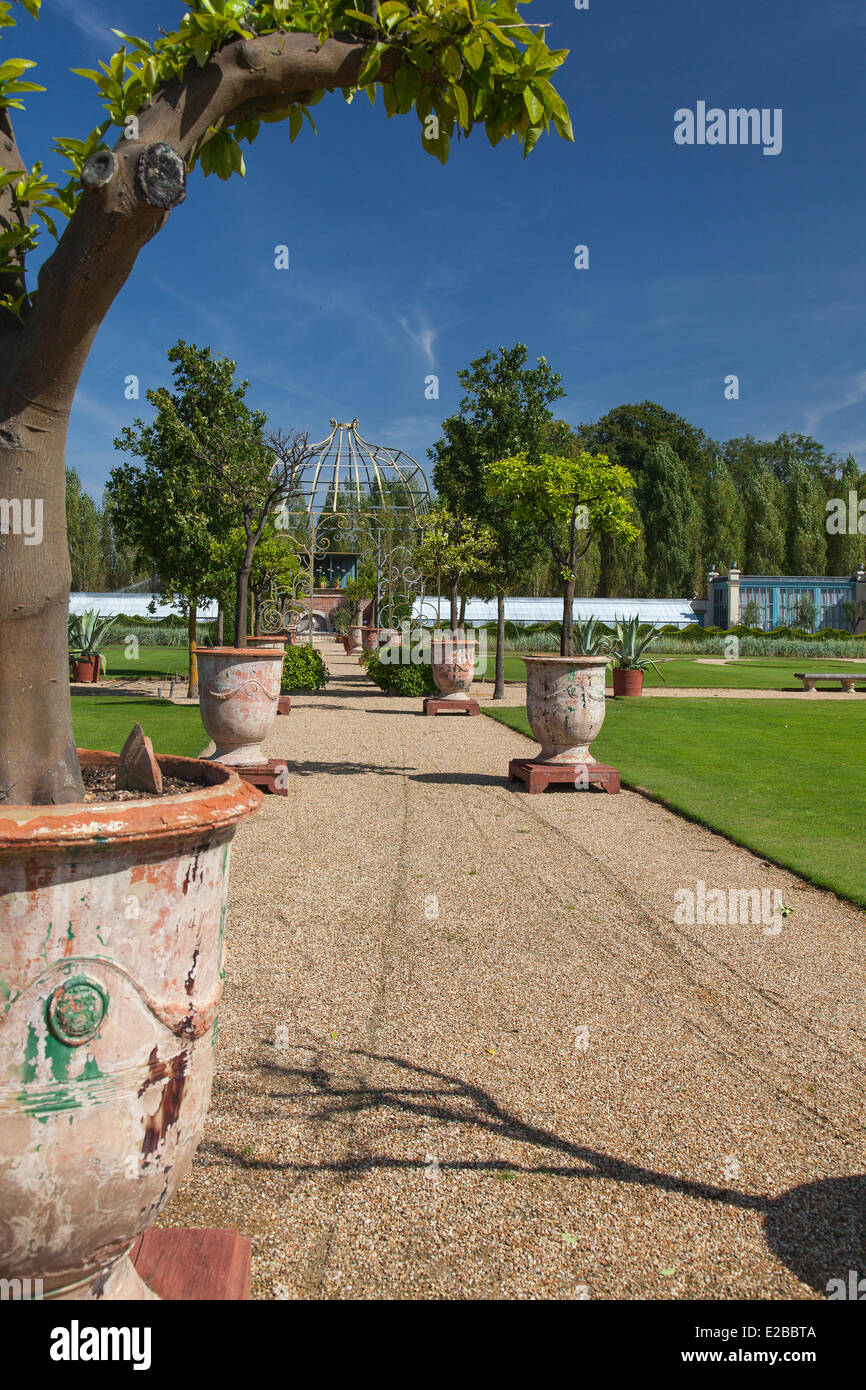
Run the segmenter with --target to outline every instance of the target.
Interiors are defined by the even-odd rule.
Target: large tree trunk
[[[197,657],[197,609],[198,599],[196,595],[189,595],[188,600],[188,636],[189,658],[189,680],[187,696],[190,699],[199,699],[199,681]]]
[[[52,804],[83,800],[83,788],[71,724],[67,628],[71,574],[66,543],[65,488],[65,441],[68,410],[60,420],[50,409],[34,405],[18,414],[4,410],[0,433],[0,498],[27,498],[42,505],[43,535],[41,543],[27,545],[23,533],[0,534],[0,804]]]
[[[464,591],[460,596],[458,628],[462,631],[465,629],[465,616],[466,612],[467,596]]]
[[[560,655],[569,657],[573,655],[573,607],[575,591],[575,580],[564,581],[563,594],[563,610]]]
[[[493,699],[498,700],[504,699],[505,694],[504,683],[504,655],[505,633],[505,596],[504,589],[500,588],[497,592],[497,643],[495,663],[495,678]]]

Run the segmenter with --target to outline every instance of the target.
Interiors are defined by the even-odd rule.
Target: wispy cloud
[[[85,390],[79,388],[76,394],[73,409],[74,414],[82,415],[91,421],[103,426],[112,433],[119,433],[122,427],[129,423],[129,405],[125,410],[119,406],[115,410],[90,394]]]
[[[866,368],[854,374],[838,395],[834,395],[828,399],[807,408],[805,415],[805,427],[807,433],[814,435],[826,418],[844,410],[862,404],[866,399]]]
[[[422,315],[415,315],[419,321],[417,327],[413,327],[407,318],[402,316],[397,320],[410,340],[419,349],[427,366],[434,367],[438,364],[434,349],[434,345],[437,335],[435,330],[424,320]]]
[[[112,24],[103,19],[96,7],[85,0],[51,0],[51,4],[67,21],[73,25],[85,36],[102,44],[113,41],[114,37],[111,32]],[[120,21],[116,21],[118,28]]]

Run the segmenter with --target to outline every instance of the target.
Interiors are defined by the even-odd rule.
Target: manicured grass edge
[[[842,893],[825,879],[798,869],[744,839],[718,826],[711,820],[671,801],[661,794],[631,781],[621,775],[621,786],[661,806],[682,818],[711,831],[735,846],[746,849],[764,862],[784,870],[806,883],[829,893],[841,902],[849,904],[861,910],[866,910],[866,896],[862,899]],[[497,710],[482,706],[482,713],[537,746],[534,736],[515,726],[507,716],[513,712],[525,716],[525,711],[519,707],[509,707]]]

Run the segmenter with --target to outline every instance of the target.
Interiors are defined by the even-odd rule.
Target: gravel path
[[[260,1298],[816,1298],[831,1278],[866,1269],[864,914],[637,795],[555,790],[533,798],[506,783],[508,757],[527,753],[526,739],[484,717],[421,718],[419,702],[381,696],[339,648],[323,650],[338,678],[319,696],[293,699],[293,714],[278,721],[266,751],[290,759],[290,795],[270,798],[236,836],[231,883],[228,974],[212,1107],[194,1169],[163,1219],[168,1225],[235,1225],[253,1239],[253,1295]],[[776,927],[676,925],[674,892],[701,879],[710,887],[779,889],[788,913]]]

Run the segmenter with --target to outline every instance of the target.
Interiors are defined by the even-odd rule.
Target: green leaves
[[[68,159],[70,182],[63,188],[48,183],[37,169],[18,172],[12,200],[6,180],[5,200],[35,208],[39,220],[56,234],[52,212],[70,217],[81,195],[80,174],[86,159],[99,147],[111,125],[123,130],[167,85],[182,80],[191,63],[204,68],[221,48],[235,40],[284,33],[310,33],[323,45],[331,36],[355,34],[364,51],[355,87],[345,91],[347,101],[361,88],[375,105],[376,89],[381,86],[388,117],[405,114],[415,107],[421,124],[422,149],[445,165],[455,131],[469,134],[475,124],[483,124],[492,145],[515,134],[528,154],[551,125],[566,139],[574,139],[567,107],[549,79],[567,57],[567,50],[548,50],[543,33],[521,23],[520,0],[382,0],[375,17],[363,12],[357,0],[189,0],[176,30],[151,39],[114,29],[122,46],[98,67],[72,70],[96,87],[107,117],[83,142],[63,137],[53,147]],[[245,172],[240,141],[254,142],[262,124],[288,120],[290,143],[297,139],[305,116],[316,131],[308,107],[324,95],[325,88],[312,93],[304,105],[287,98],[285,105],[232,126],[218,120],[190,162],[200,159],[204,173],[226,179]],[[27,79],[32,60],[14,58],[0,64],[0,107],[22,108],[22,96],[45,89]],[[35,244],[35,230],[15,243],[0,241],[0,269],[17,269],[22,256]],[[0,0],[0,27],[14,27],[18,4],[34,19],[40,12],[40,0]]]
[[[44,92],[46,88],[34,83],[20,80],[21,74],[35,67],[35,61],[23,59],[12,59],[0,64],[0,107],[24,109],[24,103],[17,97],[32,92]]]

